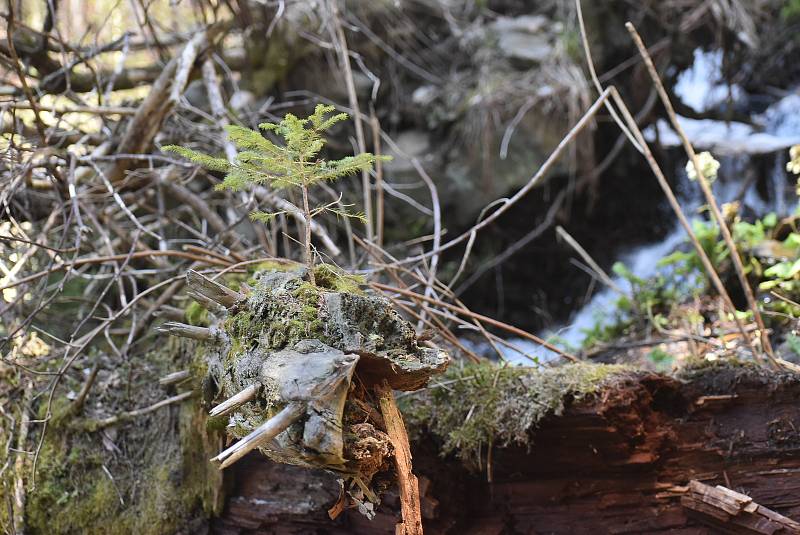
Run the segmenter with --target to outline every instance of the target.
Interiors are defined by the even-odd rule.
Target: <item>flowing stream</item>
[[[719,179],[712,185],[717,201],[723,203],[735,200],[741,196],[742,207],[747,213],[762,216],[770,212],[784,215],[796,209],[798,200],[788,179],[785,169],[788,147],[800,143],[800,94],[788,94],[770,106],[762,113],[752,117],[757,127],[744,123],[678,118],[696,149],[710,151],[720,162]],[[719,81],[718,70],[722,60],[719,52],[696,51],[694,66],[681,74],[675,89],[679,97],[698,112],[718,106],[731,97],[737,100],[745,99],[747,95],[738,87],[729,88]],[[614,321],[618,292],[603,286],[564,324],[537,334],[567,348],[579,348],[586,336],[586,331],[597,325],[604,325]],[[624,252],[618,259],[637,277],[646,279],[656,275],[658,261],[669,254],[686,241],[685,231],[673,215],[672,230],[660,241],[643,245]],[[520,364],[531,364],[531,356],[541,362],[556,361],[559,355],[525,339],[508,339],[516,349],[498,346],[506,360]],[[690,220],[696,217],[699,208],[704,204],[699,186],[691,182],[684,171],[680,169],[676,194],[684,212]],[[644,132],[650,142],[656,139],[682,161],[686,161],[677,135],[666,121],[661,120]],[[774,159],[766,180],[767,192],[764,197],[757,191],[755,179],[741,195],[741,190],[748,173],[758,172],[751,168],[755,156]],[[631,290],[630,282],[621,277],[613,277],[614,282],[628,294]]]

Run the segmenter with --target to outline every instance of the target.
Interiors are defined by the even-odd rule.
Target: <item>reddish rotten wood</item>
[[[386,431],[390,438],[394,449],[394,456],[400,495],[400,501],[403,521],[396,526],[397,535],[423,535],[418,479],[412,472],[412,459],[408,437],[402,416],[397,407],[393,393],[387,382],[384,381],[374,388],[379,397],[379,404],[386,427]]]

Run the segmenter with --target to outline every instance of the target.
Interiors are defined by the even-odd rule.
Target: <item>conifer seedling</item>
[[[336,109],[332,106],[318,104],[313,114],[303,120],[289,113],[278,124],[266,122],[259,124],[259,129],[268,132],[273,132],[283,138],[283,144],[277,144],[264,137],[261,132],[235,125],[225,127],[229,137],[240,151],[231,163],[225,158],[215,157],[183,147],[174,145],[166,146],[162,150],[174,152],[210,170],[226,173],[224,180],[216,188],[242,191],[253,185],[265,185],[276,190],[298,188],[302,195],[302,210],[304,218],[304,232],[303,241],[305,262],[308,268],[310,281],[314,283],[314,258],[311,240],[311,221],[322,212],[330,212],[342,217],[356,218],[365,221],[363,213],[351,213],[345,209],[336,207],[339,201],[311,208],[309,200],[309,188],[326,181],[334,181],[342,177],[366,170],[370,170],[378,157],[368,152],[335,160],[326,160],[318,157],[326,142],[323,134],[334,125],[350,117],[344,113],[328,116]],[[268,212],[256,211],[250,214],[254,220],[266,222],[287,211]]]

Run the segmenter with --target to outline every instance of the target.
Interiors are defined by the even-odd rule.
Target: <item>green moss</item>
[[[413,435],[428,432],[441,441],[441,454],[454,453],[469,465],[476,465],[480,458],[481,450],[489,444],[504,446],[513,443],[527,446],[531,441],[531,433],[543,418],[551,414],[560,415],[568,402],[582,399],[594,393],[611,377],[628,371],[627,367],[615,365],[574,364],[551,368],[536,369],[516,367],[498,367],[490,362],[451,368],[427,389],[403,399],[401,406]]]
[[[50,423],[53,427],[57,428],[64,424],[65,420],[71,415],[72,402],[63,396],[54,396],[50,405],[50,414],[51,418]],[[46,399],[39,404],[37,411],[37,417],[39,420],[43,420],[47,418],[47,414],[48,404]]]
[[[320,264],[314,267],[314,273],[316,284],[321,287],[332,291],[359,294],[364,294],[360,287],[366,282],[364,277],[348,273],[336,267],[329,264]]]
[[[117,517],[121,505],[113,483],[103,472],[98,457],[84,445],[72,443],[63,436],[52,433],[41,449],[37,477],[37,489],[29,494],[26,512],[28,527],[35,533],[69,533],[92,532],[91,526],[95,526],[95,533],[102,522],[109,522]]]
[[[276,285],[273,280],[263,281],[265,274],[290,271],[298,267],[296,263],[274,262],[270,261],[259,264],[261,268],[269,269],[254,276],[250,282],[254,289],[250,296],[248,310],[241,311],[224,321],[223,327],[232,342],[226,360],[231,363],[241,354],[258,344],[262,344],[271,349],[281,349],[302,339],[315,338],[326,343],[330,343],[325,331],[326,326],[322,309],[323,292],[328,291],[356,294],[364,294],[358,287],[365,281],[360,277],[348,274],[333,266],[322,264],[314,268],[316,285],[297,277]]]
[[[103,533],[158,535],[175,533],[193,518],[203,519],[205,515],[219,509],[218,487],[210,470],[218,471],[207,462],[203,441],[198,429],[181,428],[182,449],[175,443],[150,444],[154,451],[144,454],[144,464],[132,467],[117,463],[104,449],[101,441],[83,433],[49,433],[40,454],[36,489],[29,493],[26,514],[31,533],[54,534]],[[194,407],[188,406],[181,410],[191,422]],[[162,437],[167,443],[171,437]],[[179,434],[170,439],[177,441]]]
[[[224,416],[209,417],[206,421],[205,426],[207,431],[224,431],[229,421],[228,415]]]
[[[267,260],[248,266],[248,272],[252,275],[259,272],[279,271],[284,272],[290,271],[296,269],[302,265],[292,260],[284,259],[273,259],[271,260]]]
[[[293,297],[294,297],[301,301],[304,306],[312,307],[316,309],[318,305],[321,294],[320,288],[308,282],[302,282],[292,293]]]
[[[195,301],[193,301],[185,308],[185,317],[189,324],[200,326],[209,326],[208,315],[208,311],[201,305]]]
[[[167,396],[156,380],[168,368],[179,366],[195,366],[197,344],[172,340],[155,351],[144,353],[138,361],[137,383],[132,384],[138,399],[128,401],[122,389],[93,389],[83,414],[65,416],[62,422],[52,419],[38,459],[35,489],[28,489],[26,520],[30,534],[69,534],[98,533],[164,535],[182,531],[193,532],[221,505],[221,474],[208,460],[215,448],[216,433],[206,433],[206,411],[193,400],[163,408],[147,416],[116,425],[104,440],[98,433],[80,429],[80,422],[152,403]],[[58,391],[50,411],[55,414],[71,403]],[[40,416],[47,412],[42,399],[37,409]],[[97,404],[104,406],[102,414],[92,414]],[[110,435],[116,448],[109,448],[107,440]]]
[[[697,380],[706,375],[712,375],[717,373],[722,370],[750,370],[754,372],[761,372],[765,371],[763,367],[753,360],[743,360],[735,358],[727,358],[712,360],[696,356],[690,356],[684,361],[682,366],[675,376],[681,380],[692,381]]]
[[[253,313],[248,310],[242,310],[226,319],[224,323],[224,328],[231,340],[231,348],[228,355],[230,358],[246,350],[251,344],[257,340],[260,330],[254,323],[253,318]]]

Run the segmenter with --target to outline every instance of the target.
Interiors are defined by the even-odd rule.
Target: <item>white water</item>
[[[747,124],[679,118],[691,142],[699,149],[711,149],[721,163],[720,178],[713,186],[716,199],[722,204],[736,198],[753,154],[775,153],[775,163],[770,178],[769,200],[762,199],[752,186],[748,188],[742,200],[744,206],[755,213],[765,214],[771,211],[785,215],[797,205],[797,198],[788,186],[785,177],[785,149],[800,142],[800,95],[792,94],[778,101],[754,119],[761,131]],[[608,324],[615,319],[615,304],[619,294],[605,286],[564,325],[539,334],[542,338],[556,337],[557,344],[569,348],[580,348],[588,329],[598,324]],[[680,77],[676,91],[683,101],[701,111],[720,102],[720,87],[709,69],[722,63],[706,53],[695,52],[695,66]],[[685,232],[675,217],[672,230],[660,241],[635,248],[620,255],[620,259],[636,277],[646,279],[656,275],[658,261],[672,252],[687,239]],[[511,339],[510,343],[526,354],[500,346],[505,359],[513,363],[531,364],[530,356],[542,362],[559,360],[557,354],[527,340]],[[684,213],[691,219],[702,203],[699,187],[683,174],[677,193]],[[680,140],[668,125],[660,120],[656,126],[660,143],[665,146],[680,145]],[[613,281],[626,292],[630,292],[630,284],[624,278],[616,277]],[[651,127],[646,133],[650,140],[655,139],[655,132]],[[737,95],[741,97],[741,90],[736,88]],[[725,98],[729,95],[725,86]]]
[[[698,48],[694,52],[693,66],[679,74],[674,90],[676,95],[687,105],[697,112],[702,112],[718,107],[727,102],[730,96],[734,102],[740,100],[744,97],[744,91],[736,85],[729,86],[721,77],[723,54],[722,50],[704,51]]]
[[[694,119],[679,117],[679,123],[694,146],[699,149],[710,150],[717,156],[739,154],[759,154],[772,153],[800,143],[800,95],[792,94],[774,104],[764,113],[753,118],[756,126],[740,122],[725,122],[706,119]],[[733,103],[747,100],[745,92],[737,85],[728,86],[721,77],[722,59],[722,50],[703,51],[696,48],[692,67],[681,73],[674,88],[675,95],[684,103],[698,112],[726,108],[730,96]],[[646,128],[645,135],[649,142],[655,141],[656,135],[661,145],[667,147],[678,147],[682,142],[666,120],[660,119],[654,127]]]

